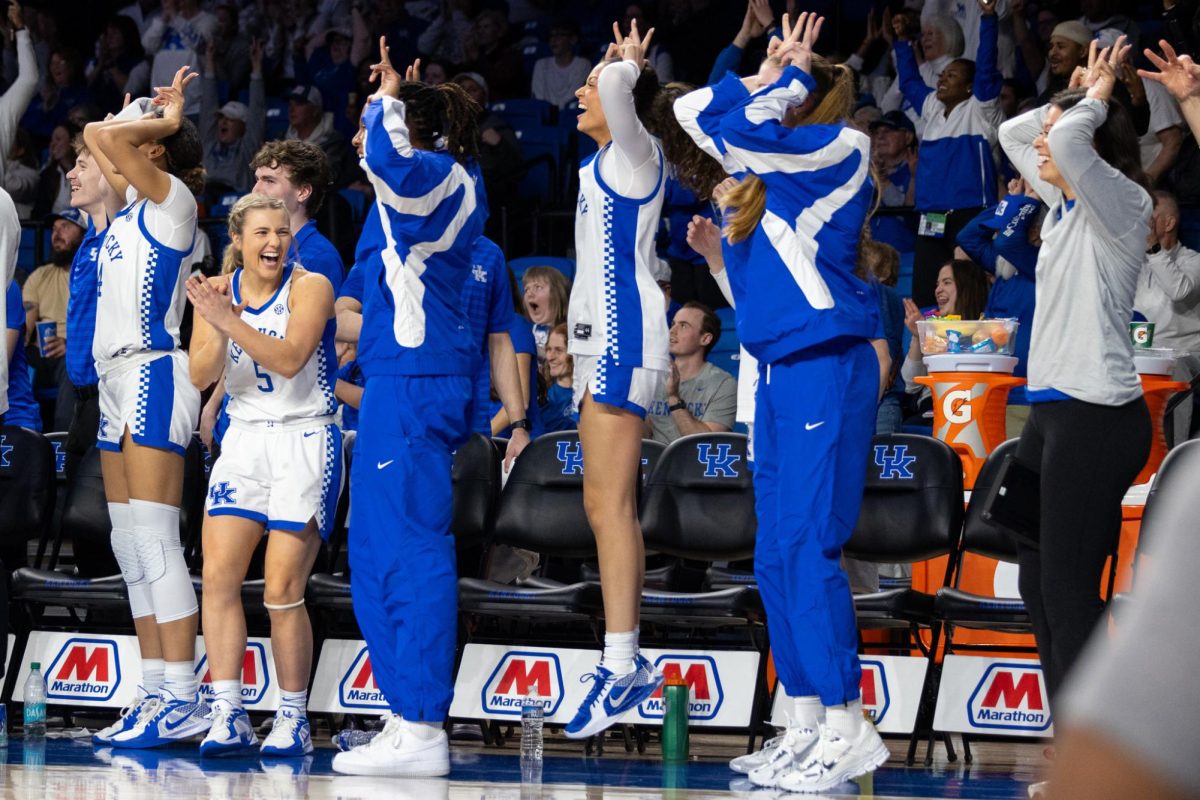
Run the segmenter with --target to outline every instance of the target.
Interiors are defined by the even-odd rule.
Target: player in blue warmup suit
[[[788,732],[758,754],[736,760],[732,767],[748,773],[755,784],[805,792],[823,791],[883,764],[889,751],[862,715],[855,615],[847,578],[838,561],[860,507],[880,380],[880,359],[869,341],[882,337],[877,298],[870,285],[854,276],[859,238],[873,200],[868,137],[844,124],[854,99],[853,75],[844,65],[832,65],[812,53],[823,19],[803,13],[792,30],[785,15],[783,41],[774,40],[758,74],[743,81],[731,75],[715,85],[681,98],[674,107],[686,131],[742,182],[722,197],[726,241],[750,252],[726,259],[742,345],[760,361],[754,432],[758,534],[754,568],[766,607],[776,666],[794,706]]]
[[[475,151],[477,108],[456,84],[434,87],[403,81],[388,60],[386,42],[380,39],[381,62],[371,68],[380,88],[364,108],[364,166],[375,189],[380,225],[388,244],[366,266],[358,359],[367,378],[359,424],[372,435],[357,438],[351,477],[355,505],[349,545],[355,613],[371,654],[375,678],[391,709],[384,730],[369,743],[334,757],[334,771],[355,774],[439,777],[449,772],[448,740],[442,726],[450,704],[456,643],[457,607],[454,543],[449,533],[452,499],[450,475],[452,452],[469,436],[472,377],[478,368],[479,349],[462,310],[462,291],[471,269],[471,248],[482,229],[474,182],[464,166]],[[509,444],[510,457],[529,443],[526,431],[516,430]],[[519,404],[509,411],[520,420]]]

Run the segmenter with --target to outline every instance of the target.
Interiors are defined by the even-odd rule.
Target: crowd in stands
[[[586,150],[571,131],[579,88],[611,37],[610,22],[658,31],[648,56],[661,81],[679,92],[755,68],[790,2],[689,0],[571,4],[550,0],[141,0],[80,20],[49,4],[10,5],[3,21],[3,94],[0,98],[0,178],[23,219],[48,230],[49,264],[23,263],[18,271],[25,312],[16,320],[42,414],[28,414],[29,426],[62,429],[70,418],[73,393],[62,362],[68,267],[88,224],[69,208],[75,139],[82,126],[165,83],[185,63],[202,75],[187,87],[187,113],[201,131],[206,175],[201,214],[218,219],[238,195],[272,186],[288,206],[299,248],[319,227],[332,243],[302,259],[339,285],[353,264],[357,231],[372,197],[353,143],[381,35],[386,35],[394,63],[419,62],[423,81],[459,83],[480,106],[479,164],[495,240],[501,216],[530,213],[529,185],[548,130],[570,131],[571,145],[552,158],[556,168],[534,191],[533,209],[571,205],[571,175]],[[1045,205],[1004,156],[998,142],[999,124],[1065,90],[1086,61],[1091,41],[1110,46],[1123,33],[1137,52],[1163,38],[1185,53],[1197,44],[1191,5],[1118,4],[1115,0],[1047,1],[1001,0],[990,14],[977,3],[910,0],[855,7],[825,39],[858,75],[859,93],[852,123],[870,135],[880,209],[872,218],[861,258],[878,281],[893,372],[877,418],[880,433],[920,423],[928,392],[911,380],[925,371],[914,324],[929,314],[1018,318],[1017,375],[1024,375],[1034,311],[1035,271]],[[647,422],[647,436],[666,442],[689,432],[735,428],[737,339],[714,266],[687,235],[693,218],[717,219],[714,202],[700,200],[671,175],[659,238],[660,276],[676,368]],[[1139,138],[1141,165],[1155,198],[1155,226],[1137,296],[1137,311],[1158,325],[1158,342],[1186,353],[1200,351],[1200,256],[1184,244],[1200,153],[1173,97],[1157,82],[1139,77],[1132,59],[1121,68],[1116,97],[1129,107]],[[571,359],[564,349],[569,276],[551,266],[534,266],[519,274],[515,313],[532,335],[537,358],[527,356],[531,405],[541,405],[540,431],[570,428]],[[201,228],[191,259],[195,269],[215,274],[223,240],[210,242]],[[280,162],[274,139],[312,144],[310,165]],[[342,373],[348,388],[361,383],[351,344],[342,343]],[[1010,435],[1019,434],[1025,400],[1020,389],[1011,396]],[[56,321],[57,335],[39,350],[37,322]],[[720,39],[741,17],[733,42]]]

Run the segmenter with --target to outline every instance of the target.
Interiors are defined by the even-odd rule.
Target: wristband
[[[683,401],[668,406],[668,410],[672,413],[676,411],[683,410],[687,410],[687,406]]]
[[[514,430],[520,429],[529,432],[531,429],[531,423],[527,418],[514,421],[510,424],[510,428]]]

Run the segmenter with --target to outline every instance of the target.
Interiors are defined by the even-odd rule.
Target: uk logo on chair
[[[885,445],[876,445],[874,449],[874,462],[880,469],[879,479],[884,480],[910,480],[915,477],[910,468],[917,458],[908,454],[908,445],[896,445],[890,448]]]
[[[710,443],[697,443],[697,458],[699,463],[705,466],[704,477],[709,478],[737,478],[739,473],[735,466],[741,459],[740,455],[731,452],[731,445],[727,443],[714,444]]]

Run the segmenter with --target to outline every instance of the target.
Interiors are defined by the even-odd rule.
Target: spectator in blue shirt
[[[562,323],[556,326],[550,331],[546,348],[546,367],[547,385],[545,396],[539,399],[541,417],[544,433],[578,429],[578,414],[573,407],[573,378],[574,368],[573,359],[568,350],[566,324]]]
[[[320,208],[331,182],[328,162],[324,150],[313,144],[294,140],[270,141],[260,149],[252,163],[256,180],[252,191],[280,199],[288,209],[295,250],[292,257],[308,271],[320,273],[330,280],[336,294],[344,278],[344,265],[334,245],[316,229],[314,218]]]
[[[21,288],[14,280],[9,286],[6,294],[7,316],[7,328],[5,332],[6,356],[8,363],[8,410],[4,415],[4,424],[26,427],[40,432],[43,426],[39,407],[34,397],[31,378],[22,343],[24,336],[24,317]]]

